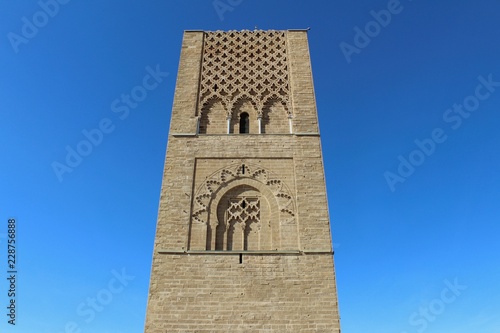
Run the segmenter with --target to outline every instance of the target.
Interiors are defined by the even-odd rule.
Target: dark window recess
[[[241,134],[245,134],[249,133],[249,114],[245,112],[244,112],[240,114],[240,124],[239,133]]]
[[[241,265],[243,261],[243,257],[242,256],[244,255],[240,254],[239,255],[239,262]]]

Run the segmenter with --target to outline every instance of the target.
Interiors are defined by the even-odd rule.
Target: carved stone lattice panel
[[[278,102],[284,106],[286,112],[290,117],[288,74],[286,32],[273,30],[267,31],[254,30],[256,31],[227,31],[205,32],[198,115],[202,114],[202,111],[216,101],[221,101],[228,118],[232,114],[234,107],[238,102],[246,100],[250,102],[257,111],[258,115],[262,117],[262,111],[265,105]]]
[[[258,198],[239,198],[233,198],[230,200],[229,207],[227,211],[227,219],[228,223],[236,223],[240,222],[245,225],[249,224],[253,222],[259,222],[260,218],[260,207]]]
[[[225,222],[223,226],[219,225],[223,230],[227,230],[227,241],[226,246],[227,250],[250,250],[249,244],[253,243],[258,243],[258,239],[256,239],[255,234],[258,234],[260,227],[260,203],[258,198],[237,197],[230,199],[228,208],[226,214]],[[216,248],[216,249],[220,250],[223,248]]]

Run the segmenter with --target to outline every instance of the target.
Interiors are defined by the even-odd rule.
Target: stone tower
[[[183,40],[169,134],[155,241],[145,328],[145,333],[246,332],[340,332],[332,246],[318,124],[306,30],[266,31],[246,31],[185,31]]]

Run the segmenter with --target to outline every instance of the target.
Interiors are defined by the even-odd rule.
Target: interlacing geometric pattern
[[[286,31],[266,31],[256,30],[254,31],[218,31],[205,33],[200,91],[200,97],[198,115],[202,114],[210,104],[216,101],[220,101],[224,107],[229,118],[232,114],[234,105],[242,100],[249,100],[257,111],[258,115],[262,116],[263,107],[268,103],[279,101],[283,105],[288,115],[291,116],[291,109],[289,105],[288,67],[287,58]]]
[[[239,233],[243,234],[243,249],[248,251],[248,239],[250,231],[258,227],[260,220],[260,200],[257,198],[238,197],[230,199],[229,206],[226,212],[227,227],[229,228],[229,232],[227,234],[227,249],[231,251],[233,244],[233,238],[235,233]]]
[[[231,198],[227,212],[227,221],[231,224],[240,222],[245,225],[249,222],[258,222],[259,220],[260,209],[259,208],[259,198],[254,198],[239,197],[235,198]]]

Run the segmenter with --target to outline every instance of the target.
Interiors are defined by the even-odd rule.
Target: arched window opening
[[[297,248],[297,240],[296,225],[288,216],[294,213],[283,212],[280,205],[291,200],[291,196],[276,196],[271,188],[252,177],[241,177],[237,169],[234,169],[235,184],[231,186],[231,182],[224,184],[211,200],[202,202],[210,209],[196,212],[191,223],[189,246],[190,250],[244,251],[263,250],[276,250],[280,248]],[[196,196],[197,201],[211,195],[203,193]],[[285,206],[290,208],[290,202]],[[286,234],[280,231],[286,229]],[[246,174],[250,173],[247,168]]]
[[[220,99],[215,97],[210,100],[202,107],[198,127],[198,134],[223,134],[227,133],[227,125],[225,107]]]
[[[246,112],[244,112],[240,114],[240,122],[239,133],[242,134],[248,134],[249,132],[249,114]]]
[[[261,129],[261,133],[266,134],[279,134],[290,133],[289,123],[288,116],[284,103],[280,100],[275,98],[270,98],[264,105],[262,115]]]
[[[198,121],[198,134],[207,134],[207,128],[210,122],[209,119],[208,114],[208,110],[202,110],[201,116],[200,117]]]
[[[272,234],[270,220],[271,218],[269,205],[267,200],[263,200],[259,191],[255,188],[245,185],[241,185],[235,187],[227,192],[220,200],[216,209],[217,216],[216,221],[217,225],[213,224],[212,228],[214,238],[211,238],[211,248],[217,250],[239,251],[244,250],[266,250],[272,248]]]

